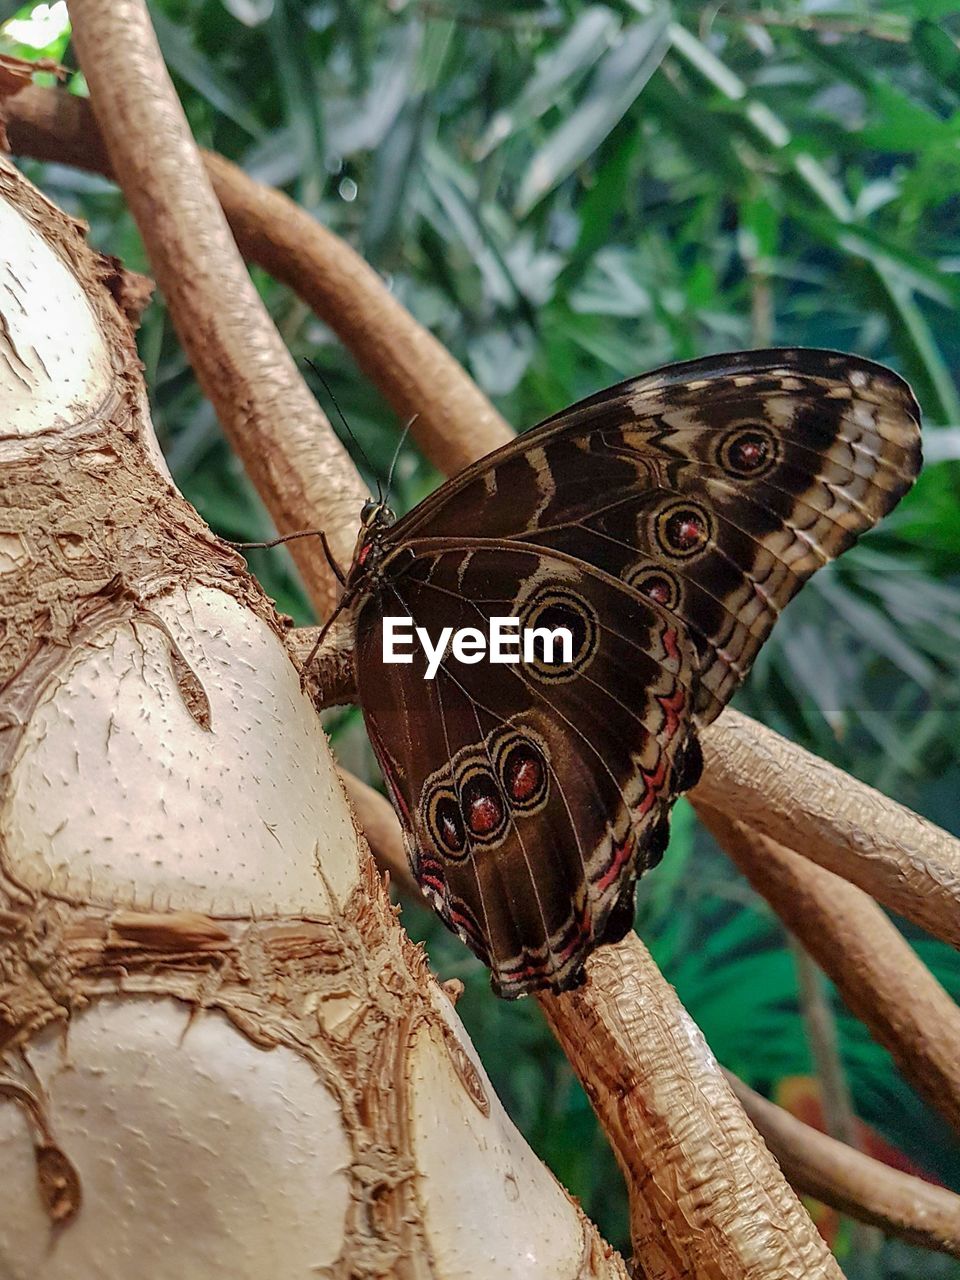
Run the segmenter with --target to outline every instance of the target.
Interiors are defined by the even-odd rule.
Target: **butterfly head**
[[[382,499],[369,498],[365,501],[361,510],[361,525],[364,532],[388,528],[395,523],[396,517],[394,513]]]

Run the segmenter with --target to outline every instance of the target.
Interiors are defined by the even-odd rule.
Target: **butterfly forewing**
[[[906,383],[876,364],[831,352],[777,350],[716,357],[667,368],[612,388],[545,422],[448,482],[381,537],[378,570],[370,574],[357,610],[357,680],[367,725],[404,824],[415,874],[447,923],[492,967],[495,987],[505,995],[576,984],[590,948],[630,927],[633,879],[663,848],[668,807],[677,792],[695,781],[700,760],[693,729],[715,718],[744,677],[779,613],[806,579],[894,506],[920,469],[919,411]],[[406,616],[436,639],[444,626],[488,628],[491,616],[572,621],[584,652],[574,670],[549,673],[538,664],[496,665],[447,659],[432,682],[418,651],[411,666],[383,664],[382,618]]]
[[[777,350],[716,357],[667,368],[603,392],[534,429],[445,485],[399,524],[397,537],[457,536],[503,537],[557,548],[626,581],[678,614],[699,651],[703,677],[697,711],[701,723],[714,718],[745,675],[780,611],[813,572],[841,552],[897,502],[919,470],[919,411],[906,383],[879,365],[833,352]]]

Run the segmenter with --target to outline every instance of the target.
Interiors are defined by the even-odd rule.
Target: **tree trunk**
[[[447,998],[403,933],[352,818],[319,723],[284,645],[284,627],[237,557],[217,542],[172,485],[152,436],[129,320],[145,297],[142,283],[88,249],[79,228],[0,162],[0,395],[4,512],[0,541],[0,609],[5,624],[0,909],[0,1178],[0,1274],[12,1280],[69,1277],[308,1277],[625,1277],[626,1268],[521,1139],[500,1106]]]

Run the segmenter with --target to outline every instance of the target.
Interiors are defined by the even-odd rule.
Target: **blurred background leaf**
[[[844,348],[890,364],[912,380],[925,412],[926,472],[885,526],[816,578],[787,611],[737,703],[751,714],[960,834],[960,403],[955,376],[960,355],[960,18],[953,0],[893,0],[886,4],[799,0],[719,6],[632,0],[582,6],[571,0],[404,0],[354,6],[339,0],[150,0],[164,52],[198,140],[287,191],[368,257],[400,300],[455,353],[519,429],[606,385],[661,363],[737,347],[798,344]],[[681,800],[667,858],[640,886],[637,926],[724,1064],[782,1103],[815,1090],[791,951],[776,919],[720,854]],[[531,1142],[617,1246],[628,1245],[626,1207],[619,1174],[585,1100],[533,1003],[493,1001],[482,969],[431,916],[407,906],[403,923],[427,944],[438,972],[465,980],[461,1013],[511,1113]],[[146,313],[139,337],[158,433],[179,485],[215,529],[233,540],[264,537],[270,522],[201,397],[158,299]],[[883,1052],[834,997],[842,1052],[857,1110],[881,1152],[960,1190],[960,1146],[904,1084]],[[317,360],[375,469],[385,475],[399,424],[325,326],[259,270],[254,278],[293,353]],[[58,203],[90,222],[95,243],[144,270],[143,248],[116,188],[93,176],[25,161],[24,167]],[[873,1257],[858,1256],[848,1225],[817,1216],[849,1276],[958,1280],[958,1264],[890,1241]],[[74,62],[65,6],[0,3],[0,51]],[[251,565],[280,607],[305,623],[310,613],[287,555],[252,552]],[[338,754],[350,768],[377,779],[358,711],[330,717]],[[406,508],[439,480],[409,446],[397,467],[396,505]],[[946,988],[960,996],[960,957],[901,924]]]

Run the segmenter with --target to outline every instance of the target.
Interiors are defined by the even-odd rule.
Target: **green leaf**
[[[495,114],[475,149],[476,159],[483,159],[515,133],[528,127],[575,87],[610,46],[620,27],[620,20],[613,11],[603,6],[590,6],[582,11],[562,40],[538,59],[534,73],[513,103]]]
[[[523,217],[592,154],[628,111],[660,64],[668,46],[666,12],[662,11],[645,22],[628,27],[621,34],[618,42],[599,63],[584,97],[535,153],[521,182],[515,205],[517,217]]]
[[[960,52],[955,41],[940,27],[928,17],[921,17],[914,25],[911,44],[919,59],[942,86],[948,89],[956,96],[960,96]]]
[[[258,139],[264,135],[265,129],[237,85],[197,48],[188,29],[175,23],[159,8],[152,6],[150,15],[164,59],[168,66],[204,99],[253,138]]]

